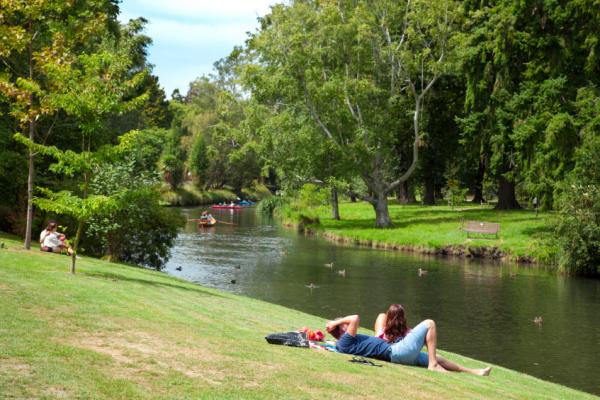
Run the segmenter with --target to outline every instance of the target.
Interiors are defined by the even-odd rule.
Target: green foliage
[[[259,202],[257,207],[257,211],[265,215],[272,216],[274,215],[276,209],[283,207],[289,203],[289,199],[285,197],[277,196],[271,196],[263,199]]]
[[[554,189],[573,166],[573,149],[579,142],[573,111],[578,89],[597,84],[600,68],[596,54],[598,50],[598,35],[596,27],[600,22],[600,10],[589,1],[545,2],[517,2],[510,0],[501,0],[493,2],[465,2],[468,18],[464,30],[461,68],[467,80],[466,104],[469,114],[462,122],[465,151],[475,150],[486,166],[488,176],[495,180],[506,179],[511,183],[513,192],[515,184],[521,184],[531,197],[536,196],[541,199],[543,208],[552,208]],[[501,191],[508,186],[499,184]]]
[[[467,194],[468,190],[467,188],[461,188],[459,180],[453,179],[449,179],[446,187],[444,191],[444,196],[452,210],[455,206],[464,202]]]
[[[161,206],[159,187],[159,177],[156,170],[165,139],[165,131],[161,129],[150,129],[143,131],[133,131],[121,137],[119,144],[109,153],[111,157],[95,165],[89,187],[91,194],[104,196],[114,199],[116,207],[95,213],[88,222],[87,236],[84,245],[88,253],[99,256],[106,256],[115,261],[119,260],[129,263],[160,269],[169,257],[170,249],[177,234],[177,228],[183,224],[182,218],[176,210],[168,209]]]
[[[287,147],[273,145],[266,147],[283,155],[276,158],[266,151],[265,156],[291,179],[299,180],[316,178],[326,182],[332,177],[349,180],[355,175],[364,180],[369,191],[362,196],[376,208],[378,227],[387,227],[390,223],[387,213],[387,195],[412,174],[416,167],[423,133],[419,124],[426,97],[440,76],[452,69],[455,32],[460,15],[459,3],[452,1],[421,1],[403,2],[381,0],[373,2],[332,2],[300,1],[277,5],[262,21],[261,29],[248,42],[246,53],[249,62],[244,66],[243,81],[256,100],[273,112],[272,130],[263,130],[273,143],[286,142],[292,144]],[[399,173],[397,153],[405,144],[410,148],[408,165]],[[317,153],[326,153],[327,157],[318,158]],[[288,154],[288,162],[279,163]],[[409,129],[404,129],[407,117]]]
[[[327,204],[329,195],[327,191],[320,187],[314,184],[304,184],[300,190],[298,194],[298,206],[302,208],[312,208],[320,206]]]
[[[173,190],[176,190],[178,186],[182,183],[183,179],[184,171],[184,162],[175,155],[171,154],[166,154],[161,158],[160,168],[164,178],[166,182],[170,185]]]
[[[40,208],[48,212],[61,215],[66,215],[72,217],[77,220],[85,222],[89,220],[92,216],[112,211],[118,209],[119,199],[101,195],[92,195],[85,198],[82,198],[68,191],[53,192],[47,189],[42,188],[38,188],[39,193],[44,197],[34,197],[34,203]]]
[[[166,139],[166,145],[159,163],[159,169],[164,180],[171,186],[172,190],[176,190],[180,186],[184,179],[185,164],[185,160],[187,156],[186,150],[181,147],[181,141],[184,136],[185,138],[185,132],[181,129],[174,127],[168,131]]]
[[[242,190],[242,199],[248,199],[256,201],[272,196],[271,191],[263,184],[255,180],[253,181],[251,186]]]
[[[175,190],[161,190],[161,198],[163,203],[172,206],[182,206],[182,207],[213,204],[224,202],[230,203],[229,202],[237,200],[237,195],[230,190],[224,189],[215,189],[201,190],[197,188],[197,186],[191,183],[185,183]]]
[[[175,115],[172,128],[180,133],[176,146],[190,157],[181,158],[188,163],[186,167],[196,182],[204,189],[230,187],[239,195],[244,187],[248,187],[261,176],[262,167],[256,141],[256,131],[261,124],[261,119],[248,100],[244,99],[235,91],[235,87],[219,79],[203,77],[192,82],[183,103],[173,103]],[[175,148],[171,148],[164,154],[176,154]]]
[[[190,154],[189,163],[190,169],[195,175],[198,182],[199,186],[203,186],[201,183],[206,181],[206,172],[209,166],[209,161],[207,153],[207,147],[203,138],[202,135],[198,135],[195,140]]]
[[[578,112],[581,129],[583,144],[575,153],[575,168],[568,174],[567,178],[559,187],[558,203],[560,212],[560,218],[557,225],[556,239],[561,249],[561,267],[569,273],[595,275],[600,274],[600,97],[597,90],[590,89],[580,91],[578,98]]]

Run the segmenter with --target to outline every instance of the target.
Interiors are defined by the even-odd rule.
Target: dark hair
[[[408,328],[405,316],[405,312],[403,307],[399,304],[391,304],[388,309],[386,316],[386,323],[384,331],[387,340],[391,343],[395,342],[397,339],[402,338],[407,334]]]
[[[342,336],[342,332],[339,325],[337,326],[336,326],[332,329],[328,331],[334,338],[338,339]]]
[[[332,335],[334,338],[338,339],[345,333],[346,333],[348,326],[348,324],[344,323],[342,323],[330,329],[326,329],[328,333]]]
[[[57,223],[54,221],[49,221],[49,222],[46,229],[48,230],[52,230],[57,228]]]

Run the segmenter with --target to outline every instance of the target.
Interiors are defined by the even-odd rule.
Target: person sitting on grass
[[[486,376],[490,374],[491,367],[480,369],[469,369],[436,355],[437,335],[435,322],[430,319],[423,321],[414,328],[398,341],[390,343],[378,337],[359,334],[357,332],[360,320],[359,315],[351,315],[327,322],[326,330],[337,339],[336,347],[339,352],[354,355],[363,356],[405,365],[426,367],[430,370],[442,372],[450,371],[471,373],[475,375]],[[423,345],[427,345],[428,353],[421,352]]]
[[[68,255],[72,255],[73,251],[71,247],[67,244],[65,235],[57,232],[57,222],[51,221],[48,225],[46,229],[40,234],[41,250],[43,251],[57,253],[61,253],[65,250]]]

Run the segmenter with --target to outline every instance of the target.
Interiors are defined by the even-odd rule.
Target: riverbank
[[[541,212],[536,216],[532,210],[496,211],[491,206],[465,205],[453,208],[446,206],[430,206],[390,204],[389,211],[394,227],[389,229],[375,229],[374,224],[375,215],[372,206],[366,203],[342,202],[340,206],[341,220],[337,221],[331,218],[329,207],[321,207],[315,210],[319,223],[301,227],[317,233],[328,239],[338,242],[392,250],[400,250],[425,254],[496,259],[507,261],[527,263],[555,264],[557,251],[551,243],[552,225],[556,217],[555,213]],[[499,236],[470,234],[470,239],[462,229],[463,223],[470,220],[500,223]]]
[[[110,399],[189,398],[387,398],[391,392],[403,394],[403,398],[596,398],[587,394],[496,366],[490,378],[482,378],[460,374],[441,374],[385,363],[384,368],[372,368],[347,362],[345,355],[268,345],[263,339],[266,333],[292,330],[305,325],[318,328],[324,324],[324,319],[266,303],[199,286],[156,272],[84,257],[78,262],[79,272],[75,276],[68,274],[68,257],[21,249],[21,243],[1,234],[0,240],[9,249],[0,249],[0,338],[3,344],[0,354],[0,398],[87,398]],[[484,363],[444,352],[447,357],[480,368]]]
[[[181,185],[178,189],[174,190],[166,186],[161,191],[161,198],[164,203],[169,206],[186,207],[215,204],[223,202],[227,203],[238,200],[238,196],[233,191],[226,189],[220,189],[200,190],[193,183],[189,182]],[[251,188],[243,189],[244,199],[259,200],[267,196],[271,195],[270,191],[263,185],[257,184]]]

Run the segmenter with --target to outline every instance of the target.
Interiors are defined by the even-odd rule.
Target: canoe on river
[[[240,209],[244,208],[243,206],[235,205],[213,205],[212,204],[211,209]]]
[[[213,217],[209,218],[211,219],[199,218],[193,219],[189,219],[189,221],[195,221],[197,222],[199,227],[208,227],[216,225],[216,224],[218,221]]]
[[[214,218],[212,217],[209,219],[199,219],[198,221],[198,225],[203,227],[207,227],[214,226],[217,222],[218,221]]]

